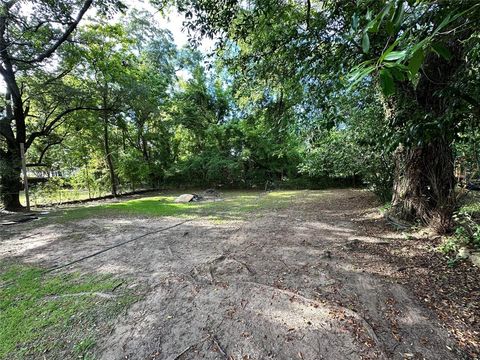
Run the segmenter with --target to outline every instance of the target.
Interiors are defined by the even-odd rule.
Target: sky
[[[185,19],[183,15],[178,13],[175,8],[170,9],[166,16],[162,16],[162,14],[150,4],[149,0],[122,0],[130,9],[146,10],[153,14],[154,18],[163,29],[167,29],[172,33],[173,39],[177,47],[180,48],[188,43],[188,36],[185,30],[183,32],[183,23]],[[198,49],[205,54],[211,52],[214,48],[214,41],[209,39],[204,39]],[[87,21],[88,16],[95,17],[95,9],[91,8],[81,23]],[[188,73],[180,69],[176,75],[185,79],[189,77]],[[0,93],[5,93],[6,86],[3,81],[0,81]],[[28,8],[24,8],[21,10],[28,12]],[[114,17],[113,21],[118,20],[118,17]]]
[[[183,32],[183,23],[185,19],[183,15],[178,13],[173,7],[164,18],[161,13],[150,4],[148,0],[124,0],[124,3],[130,8],[134,8],[140,10],[146,10],[153,14],[155,19],[159,24],[161,28],[168,29],[172,33],[174,41],[178,48],[188,44],[188,36],[185,30]],[[214,49],[214,41],[210,39],[204,39],[199,48],[204,54]]]

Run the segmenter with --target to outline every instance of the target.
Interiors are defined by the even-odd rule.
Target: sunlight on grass
[[[41,269],[20,265],[0,264],[0,285],[5,286],[0,289],[0,359],[45,358],[53,358],[61,354],[70,353],[69,358],[85,358],[94,344],[94,336],[93,331],[97,323],[103,323],[113,317],[135,301],[136,297],[126,292],[114,299],[99,298],[91,294],[97,292],[110,292],[120,281],[111,277],[73,274],[47,275],[41,276]],[[80,294],[73,296],[64,295]]]
[[[187,203],[175,203],[174,201],[177,195],[159,196],[149,197],[89,207],[82,207],[62,211],[58,221],[69,221],[101,216],[147,216],[204,217],[216,221],[241,220],[253,212],[259,215],[269,210],[285,208],[299,198],[304,198],[307,191],[276,191],[267,193],[247,191],[229,191],[222,194],[222,200]],[[322,191],[308,191],[309,197],[315,198],[326,193]]]

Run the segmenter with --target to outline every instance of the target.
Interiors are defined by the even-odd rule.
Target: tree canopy
[[[163,13],[173,6],[185,16],[185,26],[192,44],[179,49],[168,31],[161,28],[151,11],[128,8],[119,1],[33,1],[30,8],[14,1],[3,3],[0,21],[1,74],[6,85],[0,131],[2,201],[8,209],[20,208],[20,143],[25,143],[29,167],[38,174],[58,173],[76,186],[102,188],[114,194],[129,188],[189,185],[243,187],[261,186],[318,187],[339,183],[370,186],[383,200],[393,199],[392,217],[434,224],[440,232],[449,230],[455,205],[455,163],[468,163],[469,179],[478,176],[479,54],[479,5],[467,0],[452,2],[390,0],[383,2],[257,0],[246,3],[236,0],[221,2],[207,0],[151,1]],[[215,39],[215,53],[208,55],[194,49],[205,38]],[[84,19],[89,8],[96,16]]]

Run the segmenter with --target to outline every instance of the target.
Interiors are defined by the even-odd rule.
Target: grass
[[[94,295],[95,292],[109,293],[121,280],[112,277],[74,274],[58,274],[42,275],[42,270],[31,266],[2,263],[0,267],[0,302],[0,359],[47,358],[68,358],[93,359],[93,348],[95,344],[95,336],[117,315],[139,298],[131,292],[119,290],[117,297],[110,299],[102,298]]]
[[[58,221],[70,221],[102,216],[149,216],[154,217],[163,216],[186,217],[205,217],[214,221],[243,220],[253,212],[259,216],[266,211],[288,207],[293,201],[306,195],[306,191],[278,191],[267,193],[248,191],[230,191],[222,194],[223,201],[187,203],[175,203],[176,194],[149,197],[114,203],[108,203],[96,206],[84,206],[59,212]],[[325,193],[318,191],[309,191],[309,196],[314,198]]]

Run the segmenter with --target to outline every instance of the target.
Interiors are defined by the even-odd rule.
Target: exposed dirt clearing
[[[355,190],[335,190],[322,192],[300,191],[289,207],[271,211],[264,216],[252,215],[248,221],[216,223],[200,218],[163,232],[146,237],[73,265],[75,271],[116,274],[133,279],[151,289],[144,300],[135,304],[124,318],[120,319],[113,333],[99,342],[98,357],[105,359],[223,359],[378,359],[457,359],[462,358],[453,339],[439,322],[435,314],[402,281],[403,272],[398,272],[398,262],[388,260],[385,256],[396,243],[403,241],[399,235],[381,228],[372,194]],[[0,257],[49,267],[57,266],[142,234],[170,226],[185,219],[169,218],[102,218],[57,225],[41,225],[22,232],[19,225],[10,226],[0,237]],[[376,251],[366,251],[370,247]]]

